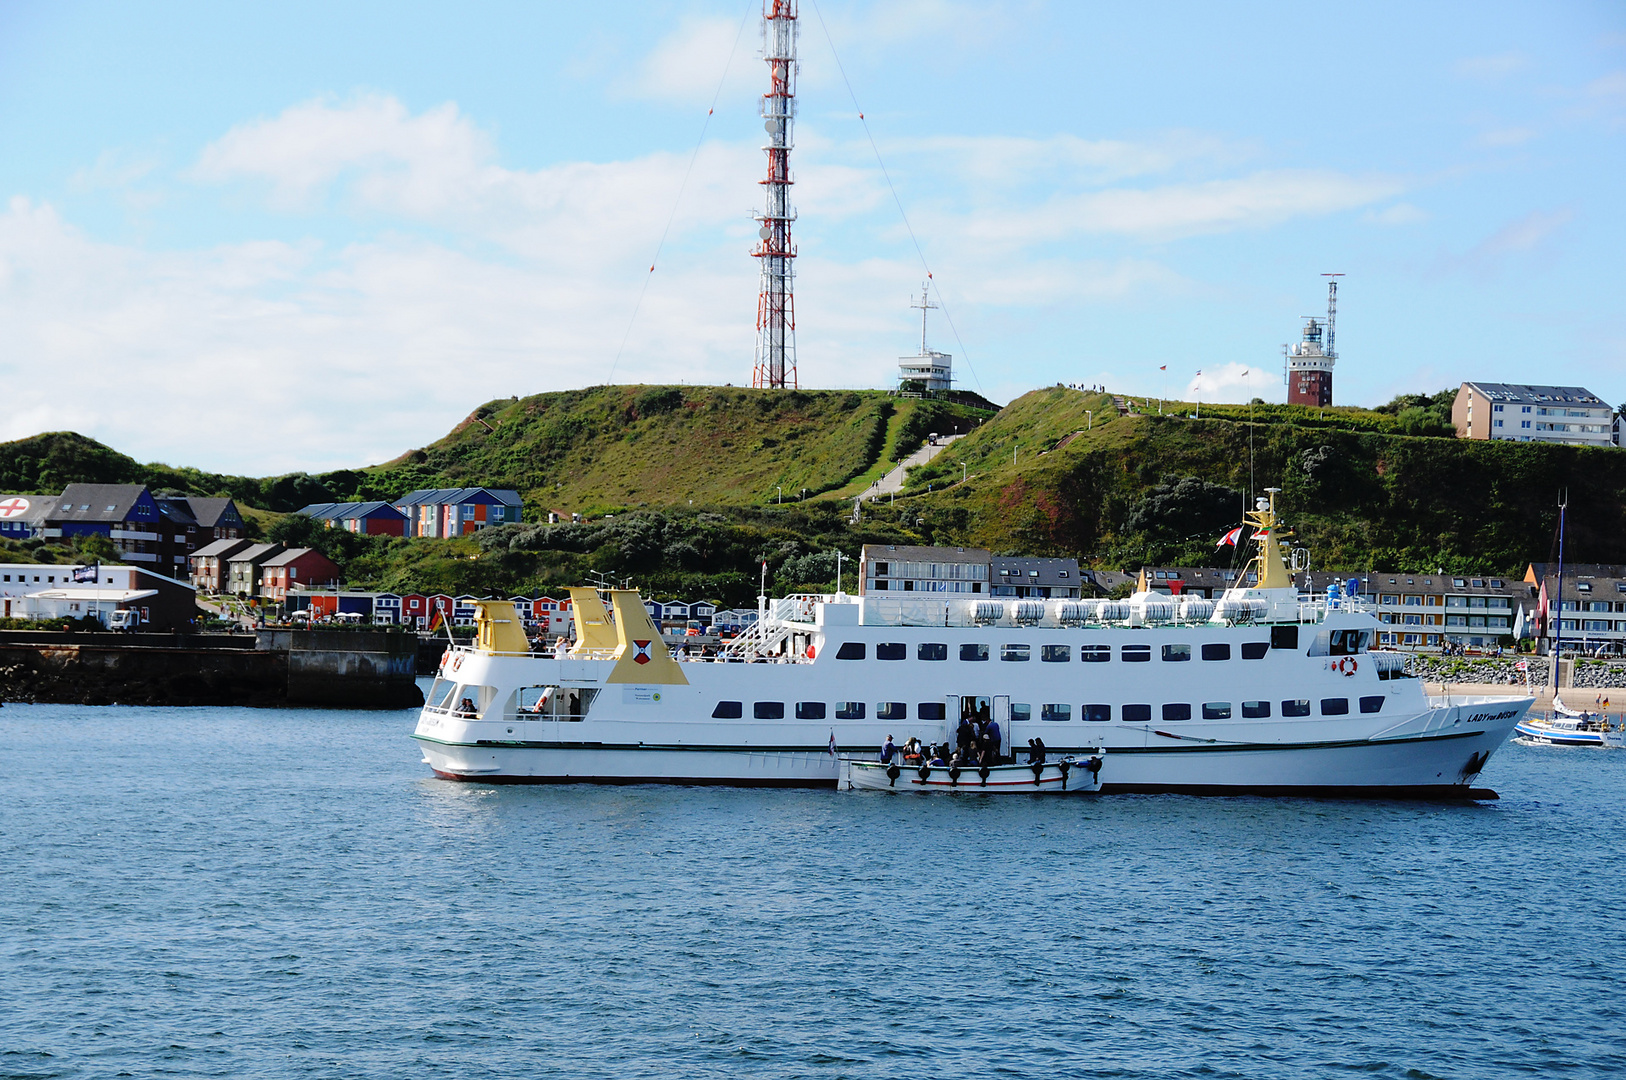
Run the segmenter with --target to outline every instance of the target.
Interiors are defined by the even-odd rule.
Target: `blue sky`
[[[274,5],[0,2],[0,439],[74,428],[143,459],[254,473],[362,465],[430,441],[489,398],[614,381],[749,382],[757,279],[751,248],[762,167],[758,3]],[[1582,383],[1613,402],[1626,400],[1620,269],[1626,230],[1626,6],[1617,2],[1222,6],[803,1],[796,170],[799,368],[803,386],[885,386],[919,334],[909,303],[925,274],[833,58],[832,40],[957,331],[934,314],[930,343],[953,354],[961,382],[1000,401],[1056,380],[1226,400],[1282,399],[1281,348],[1326,301],[1322,272],[1341,271],[1336,400],[1366,405],[1471,379]],[[655,274],[646,272],[670,220]]]

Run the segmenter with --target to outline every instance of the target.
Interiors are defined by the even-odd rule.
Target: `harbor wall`
[[[0,632],[0,701],[83,704],[309,706],[394,709],[421,706],[423,696],[415,683],[418,641],[413,634],[371,632],[273,631],[260,634],[115,634]]]

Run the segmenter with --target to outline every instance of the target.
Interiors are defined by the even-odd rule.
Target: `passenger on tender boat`
[[[890,764],[897,751],[894,741],[894,737],[889,733],[881,747],[880,756],[880,761],[884,764]]]

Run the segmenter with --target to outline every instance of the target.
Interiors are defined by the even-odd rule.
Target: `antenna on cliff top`
[[[1325,353],[1329,358],[1336,359],[1335,344],[1335,322],[1336,314],[1337,278],[1347,275],[1341,273],[1325,273],[1321,275],[1329,278],[1328,311]]]

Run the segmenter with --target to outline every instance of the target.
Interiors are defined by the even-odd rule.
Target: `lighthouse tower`
[[[1327,274],[1329,281],[1328,313],[1325,326],[1315,317],[1307,317],[1301,342],[1286,348],[1287,403],[1319,407],[1331,406],[1332,402],[1332,375],[1337,356],[1334,348],[1336,309],[1337,279],[1342,274]]]

